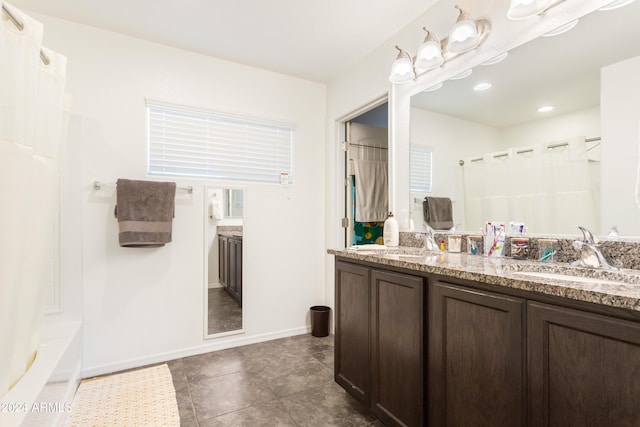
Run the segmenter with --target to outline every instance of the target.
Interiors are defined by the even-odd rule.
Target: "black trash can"
[[[329,327],[330,307],[324,306],[310,306],[311,318],[311,323],[312,329],[311,334],[316,337],[325,337],[329,335]]]

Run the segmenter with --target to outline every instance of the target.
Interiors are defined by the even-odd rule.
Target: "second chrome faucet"
[[[618,269],[615,267],[610,265],[600,250],[600,246],[599,242],[592,232],[586,228],[581,226],[577,226],[581,231],[583,235],[583,240],[575,240],[573,244],[574,249],[578,250],[580,254],[580,258],[572,263],[572,265],[591,268],[607,269],[611,270]]]

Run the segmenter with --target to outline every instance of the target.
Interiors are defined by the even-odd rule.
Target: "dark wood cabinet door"
[[[514,427],[526,425],[526,385],[524,300],[436,281],[430,289],[429,298],[429,318],[428,384],[429,400],[428,411],[429,425],[433,427]]]
[[[243,239],[237,239],[236,244],[236,261],[235,265],[236,273],[236,291],[238,298],[238,303],[242,306],[243,280]]]
[[[370,272],[368,268],[338,261],[335,265],[335,305],[335,381],[356,399],[369,407],[370,401],[370,359],[369,355],[370,341],[370,286],[369,282]]]
[[[220,284],[226,287],[228,284],[228,257],[227,238],[223,236],[218,235],[218,258],[219,276],[219,280]]]
[[[231,295],[239,302],[241,301],[242,277],[242,241],[236,238],[228,238],[228,251],[229,255],[228,264],[228,286],[227,288]]]
[[[381,421],[390,426],[424,426],[424,355],[423,351],[424,335],[424,278],[409,275],[375,270],[371,271],[372,301],[371,331],[372,377],[371,408]]]
[[[528,306],[528,332],[530,392],[530,427],[602,427],[640,427],[640,324],[571,309],[531,302]]]

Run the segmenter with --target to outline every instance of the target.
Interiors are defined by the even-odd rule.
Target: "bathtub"
[[[70,410],[73,397],[80,380],[81,370],[81,333],[82,323],[80,314],[47,315],[43,326],[41,343],[38,348],[36,357],[32,365],[19,382],[0,399],[0,427],[56,427],[61,426]]]

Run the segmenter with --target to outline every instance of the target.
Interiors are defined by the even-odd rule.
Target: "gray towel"
[[[174,216],[174,210],[176,186],[175,182],[160,182],[117,179],[117,196],[116,215],[119,225],[119,242],[122,247],[158,247],[172,241],[172,220]]]
[[[446,230],[450,229],[454,226],[453,219],[451,199],[446,197],[425,197],[423,204],[424,221],[436,230]]]
[[[388,182],[387,161],[354,160],[355,184],[356,195],[355,199],[356,207],[356,222],[381,222],[386,220],[388,216]]]

